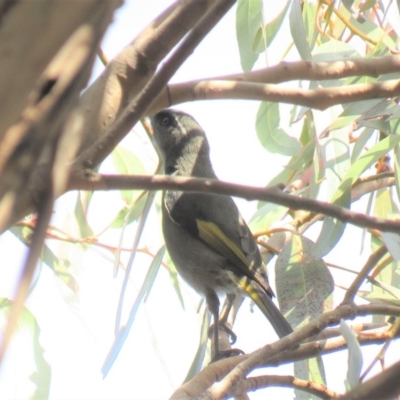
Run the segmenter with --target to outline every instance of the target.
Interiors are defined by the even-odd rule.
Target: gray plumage
[[[291,327],[272,301],[273,293],[268,283],[265,266],[263,262],[257,245],[247,225],[241,216],[236,205],[231,197],[214,194],[168,190],[163,192],[162,207],[162,220],[164,239],[171,258],[182,278],[198,292],[206,297],[209,310],[213,314],[215,331],[218,329],[219,304],[218,293],[227,293],[232,300],[238,291],[247,293],[255,302],[269,320],[280,337],[284,336],[292,332]],[[163,159],[165,174],[176,176],[189,176],[216,179],[209,155],[209,145],[204,132],[197,122],[189,114],[170,109],[161,111],[150,118],[154,139]],[[215,350],[217,358],[219,351],[217,332],[215,338]]]

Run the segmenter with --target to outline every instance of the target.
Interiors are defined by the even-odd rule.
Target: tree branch
[[[278,341],[270,344],[258,350],[237,366],[219,382],[214,384],[211,388],[204,392],[198,399],[211,399],[216,400],[221,399],[228,395],[239,382],[249,373],[257,367],[263,365],[274,356],[289,349],[293,349],[296,345],[307,338],[320,332],[328,326],[338,324],[341,319],[351,319],[357,316],[373,314],[395,315],[400,316],[400,307],[386,306],[381,306],[373,304],[363,305],[353,305],[341,305],[334,310],[325,313],[315,319],[310,323],[303,327],[299,328],[294,332]]]
[[[292,376],[270,375],[260,376],[247,378],[240,382],[234,390],[234,394],[240,394],[244,392],[255,391],[264,388],[274,386],[298,389],[324,399],[340,398],[340,394],[328,389],[325,385],[321,385],[313,382],[299,379]]]
[[[299,105],[319,110],[324,110],[334,105],[378,98],[391,98],[400,95],[400,80],[389,80],[381,82],[358,84],[328,88],[320,87],[316,89],[305,89],[284,87],[272,84],[266,84],[238,81],[216,80],[202,80],[204,81],[189,82],[175,85],[169,89],[169,98],[160,96],[156,103],[148,111],[149,114],[153,113],[160,109],[181,103],[202,100],[235,99],[266,101],[285,103]]]
[[[220,380],[234,368],[253,354],[248,354],[222,360],[216,363],[210,365],[201,371],[190,381],[186,383],[176,390],[170,400],[186,400],[191,399],[201,394],[214,383]],[[343,337],[332,339],[325,339],[300,345],[298,348],[281,352],[272,357],[261,367],[276,366],[302,360],[333,353],[348,348],[347,343]],[[359,332],[357,338],[361,346],[370,345],[381,344],[392,338],[390,332],[377,332],[371,333]],[[322,334],[326,331],[325,329]]]
[[[327,80],[340,79],[353,76],[368,76],[377,78],[381,75],[393,73],[397,73],[400,69],[400,55],[391,55],[382,57],[345,59],[328,62],[298,61],[291,62],[283,61],[273,66],[262,69],[244,73],[209,78],[206,80],[227,80],[260,83],[278,83],[296,80]],[[175,84],[171,84],[170,88],[172,91]],[[200,82],[205,79],[196,81]]]
[[[158,65],[162,60],[199,20],[213,4],[212,0],[181,0],[175,2],[157,17],[112,60],[108,64],[102,73],[81,96],[80,107],[85,113],[82,131],[82,151],[91,147],[95,141],[104,135],[106,130],[121,114],[126,108],[131,100],[136,97],[154,75]],[[113,148],[109,148],[107,152],[111,152]]]
[[[342,400],[366,400],[370,399],[389,400],[396,398],[400,393],[400,384],[399,380],[400,372],[400,361],[399,361],[387,369],[376,376],[358,386],[339,398]]]
[[[383,231],[400,233],[400,221],[371,217],[364,214],[351,211],[325,202],[299,197],[283,192],[280,187],[262,188],[229,183],[217,180],[183,177],[137,175],[133,176],[123,175],[104,175],[87,171],[85,176],[75,173],[70,182],[69,189],[88,190],[140,189],[155,190],[161,190],[166,189],[173,190],[196,191],[234,196],[251,200],[261,200],[289,207],[294,210],[306,210],[323,214],[360,227],[374,228]]]
[[[385,245],[383,245],[370,255],[366,263],[362,269],[357,275],[353,282],[347,290],[343,299],[342,304],[349,304],[354,302],[354,298],[363,282],[366,278],[370,272],[387,252],[388,251]]]
[[[159,94],[164,86],[193,51],[195,48],[233,5],[235,0],[218,0],[213,6],[201,19],[187,35],[179,46],[171,56],[137,96],[134,100],[130,102],[119,118],[108,128],[102,137],[97,140],[90,148],[82,153],[76,160],[76,164],[91,168],[97,166],[123,138],[136,123]]]

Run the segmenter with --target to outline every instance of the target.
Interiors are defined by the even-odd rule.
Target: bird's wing
[[[164,197],[165,208],[172,220],[187,230],[230,261],[237,269],[237,276],[245,276],[256,281],[271,297],[273,293],[268,283],[258,247],[247,225],[241,216],[234,201],[229,196],[225,196],[202,193],[195,193],[167,191]]]

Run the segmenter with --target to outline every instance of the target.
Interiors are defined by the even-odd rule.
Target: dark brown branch
[[[201,19],[183,40],[179,46],[151,80],[131,103],[126,108],[118,119],[108,128],[103,136],[95,142],[91,148],[81,154],[76,161],[76,165],[83,165],[87,167],[92,168],[98,165],[122,139],[137,122],[156,98],[167,83],[177,70],[190,55],[195,48],[233,5],[235,0],[219,0]]]
[[[200,191],[234,196],[244,198],[248,200],[262,200],[289,207],[294,210],[306,210],[336,218],[341,221],[361,227],[367,227],[390,232],[400,233],[400,222],[392,220],[375,218],[364,214],[355,212],[324,202],[306,198],[299,197],[285,193],[279,187],[261,188],[229,183],[217,180],[204,179],[184,177],[156,176],[148,176],[138,175],[134,176],[110,175],[102,175],[90,172],[84,177],[76,175],[71,180],[69,189],[90,190],[139,189],[156,190],[169,189],[191,191]]]
[[[370,255],[367,261],[361,271],[357,275],[353,282],[347,290],[343,299],[342,304],[349,304],[354,302],[354,298],[357,292],[364,281],[370,272],[387,252],[388,251],[385,245],[383,245]]]

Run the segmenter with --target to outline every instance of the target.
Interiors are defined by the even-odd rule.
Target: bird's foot
[[[227,350],[219,351],[218,354],[215,354],[212,359],[210,363],[211,364],[217,361],[228,358],[245,354],[242,350],[238,349],[231,349]]]
[[[232,345],[236,342],[237,338],[237,336],[233,331],[232,329],[228,327],[225,323],[223,323],[220,321],[218,325],[220,329],[222,329],[229,334],[230,338],[230,344]],[[212,324],[209,328],[208,335],[208,336],[210,340],[213,336],[214,328],[214,324]]]

